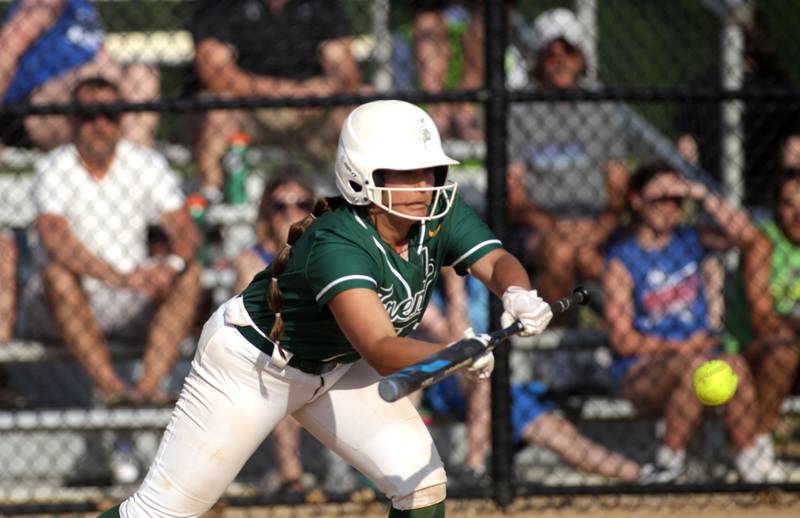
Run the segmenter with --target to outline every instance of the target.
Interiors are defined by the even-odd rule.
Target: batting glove
[[[536,290],[529,291],[517,286],[510,286],[502,296],[504,311],[501,317],[501,323],[504,328],[513,324],[515,320],[520,320],[524,328],[519,336],[534,336],[540,334],[547,326],[553,316],[550,306],[538,295]]]
[[[494,357],[492,351],[488,351],[474,359],[472,363],[466,370],[467,374],[472,378],[476,380],[484,380],[489,379],[494,367]],[[465,330],[463,337],[467,339],[474,339],[479,340],[487,348],[491,339],[488,334],[484,334],[476,335],[471,327]]]

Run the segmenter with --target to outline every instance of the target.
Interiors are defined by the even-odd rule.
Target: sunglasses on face
[[[79,123],[85,123],[94,122],[100,118],[104,118],[111,122],[116,124],[120,121],[121,117],[121,113],[116,112],[108,113],[99,112],[95,113],[80,113],[76,114],[76,118]]]
[[[272,213],[274,214],[287,212],[291,206],[305,212],[311,212],[314,204],[313,200],[306,199],[304,200],[299,200],[294,202],[278,201],[276,200],[271,202],[270,207]]]
[[[676,205],[682,205],[685,198],[678,196],[660,196],[658,197],[650,198],[645,200],[646,203],[651,204],[659,204],[670,203]]]
[[[562,43],[560,51],[557,51],[556,46],[551,43],[551,44],[546,47],[542,51],[542,58],[546,59],[550,59],[559,55],[565,55],[574,56],[580,53],[580,49],[576,46],[562,39],[560,40],[556,40]]]

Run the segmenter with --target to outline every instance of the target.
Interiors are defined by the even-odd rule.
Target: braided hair
[[[273,341],[278,342],[283,330],[283,322],[280,312],[283,301],[283,295],[279,287],[279,279],[287,264],[293,247],[314,221],[326,213],[334,210],[347,203],[342,196],[322,197],[316,201],[312,210],[305,218],[291,225],[286,243],[277,255],[271,264],[272,270],[272,281],[267,292],[267,298],[270,308],[275,312],[275,320],[269,336]]]

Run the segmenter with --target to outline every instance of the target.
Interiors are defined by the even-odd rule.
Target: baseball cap
[[[585,55],[586,51],[586,31],[572,11],[565,8],[555,8],[542,13],[534,20],[532,40],[533,48],[536,53],[540,52],[543,48],[551,42],[557,39],[562,39],[570,44],[579,48]]]

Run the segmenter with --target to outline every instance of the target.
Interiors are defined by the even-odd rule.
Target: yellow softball
[[[704,405],[713,406],[721,405],[725,403],[735,394],[738,383],[738,377],[728,363],[718,359],[705,362],[698,367],[694,372],[692,378],[693,389],[696,396]]]

